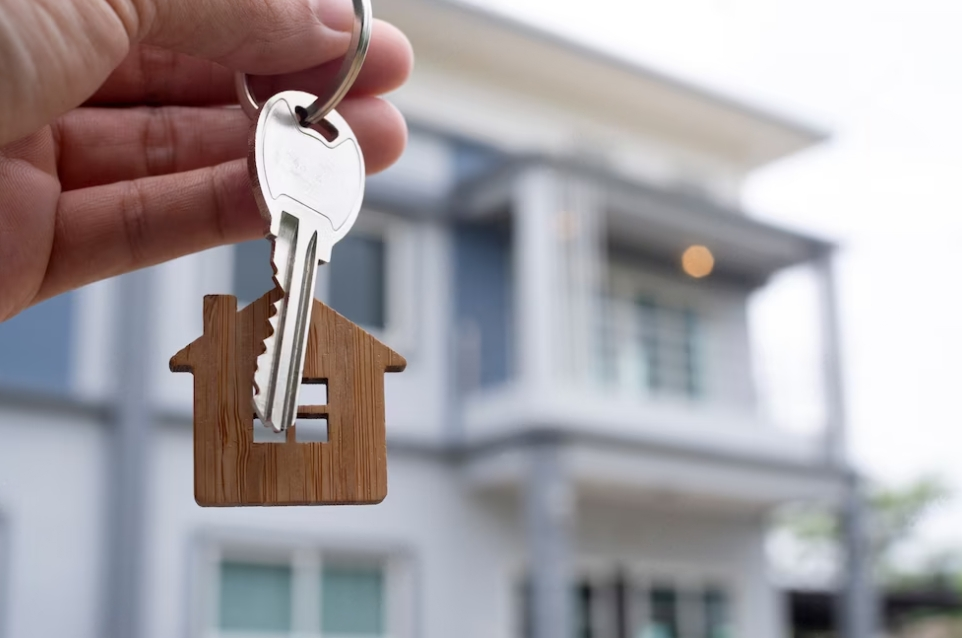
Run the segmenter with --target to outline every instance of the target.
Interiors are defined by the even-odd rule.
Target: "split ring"
[[[324,101],[320,96],[307,107],[298,111],[302,124],[307,125],[318,123],[342,101],[354,83],[362,67],[370,44],[372,27],[372,13],[371,0],[353,0],[354,20],[351,43],[338,74],[334,91]],[[261,106],[252,93],[247,74],[238,72],[235,76],[235,85],[242,110],[253,120],[257,119]]]

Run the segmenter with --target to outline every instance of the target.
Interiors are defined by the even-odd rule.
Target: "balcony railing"
[[[599,305],[598,355],[596,359],[595,377],[603,388],[630,395],[698,399],[705,390],[705,378],[703,326],[701,317],[692,309],[667,307],[647,298],[630,301],[608,298],[604,298]]]

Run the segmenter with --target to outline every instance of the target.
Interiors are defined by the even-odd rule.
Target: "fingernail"
[[[314,14],[321,22],[332,30],[352,33],[354,26],[354,17],[353,4],[352,0],[311,0],[311,4]]]

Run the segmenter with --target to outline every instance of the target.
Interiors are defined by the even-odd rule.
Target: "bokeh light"
[[[711,274],[714,268],[715,262],[713,254],[707,247],[700,245],[693,245],[686,249],[682,256],[682,267],[685,273],[690,276],[697,279],[704,278]]]

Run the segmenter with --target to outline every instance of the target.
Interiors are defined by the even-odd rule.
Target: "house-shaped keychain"
[[[328,442],[296,442],[296,425],[287,429],[284,443],[254,443],[253,379],[255,360],[270,329],[268,319],[273,303],[281,293],[275,289],[239,312],[234,296],[215,295],[204,297],[204,334],[171,358],[170,371],[194,373],[194,446],[195,500],[202,506],[246,506],[368,504],[382,502],[387,492],[384,373],[404,371],[405,359],[326,305],[315,299],[304,365],[304,382],[327,384],[327,406],[298,406],[298,418],[328,419]]]

